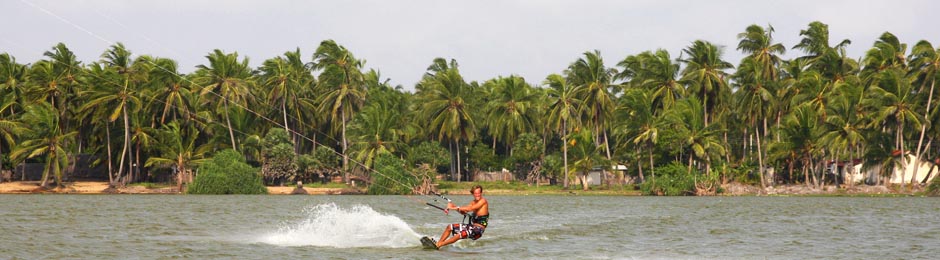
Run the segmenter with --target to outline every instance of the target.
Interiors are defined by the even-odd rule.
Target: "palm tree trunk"
[[[568,158],[568,144],[567,129],[566,120],[562,119],[562,123],[563,127],[562,131],[563,147],[564,174],[563,186],[566,190],[569,188],[569,181]]]
[[[282,101],[281,105],[283,118],[284,128],[286,132],[292,136],[294,136],[293,133],[292,135],[288,126],[287,116],[286,105],[286,98]]]
[[[131,151],[131,144],[130,140],[131,138],[129,130],[129,117],[127,111],[126,102],[121,105],[123,106],[122,111],[123,111],[125,134],[125,148],[128,158],[127,162],[128,164],[128,172],[127,176],[131,178],[123,178],[122,179],[125,186],[132,177],[133,179],[133,167],[131,166],[133,161],[133,155]],[[123,161],[123,153],[122,155],[122,163]]]
[[[456,173],[456,157],[454,147],[454,141],[450,139],[448,139],[448,150],[450,153],[450,157],[451,155],[449,166],[450,176],[452,179],[456,179],[457,174]]]
[[[916,160],[917,165],[921,165],[921,158],[925,150],[922,146],[924,141],[927,124],[926,123],[921,125],[922,126],[916,152]],[[932,81],[931,84],[930,92],[928,92],[928,100],[925,106],[924,121],[925,122],[929,122],[929,116],[930,110],[934,89],[935,81]],[[913,183],[916,181],[916,173],[912,175],[911,183]],[[916,170],[920,167],[915,167]]]
[[[804,158],[803,161],[803,166],[804,184],[807,188],[808,187],[811,185],[810,180],[810,178],[808,170],[808,164],[807,159]]]
[[[764,166],[762,158],[762,149],[761,144],[760,131],[759,129],[755,129],[755,134],[757,141],[757,149],[759,165],[759,169],[758,169],[761,187],[762,190],[766,188],[764,174]]]
[[[611,154],[608,137],[607,131],[605,128],[603,131],[604,142],[606,154],[607,161],[611,163]],[[606,167],[601,169],[601,177],[602,185],[606,185],[607,183],[607,174]]]
[[[140,162],[140,154],[141,146],[139,140],[136,145],[135,159],[135,163],[133,168],[135,173],[134,178],[132,178],[132,181],[139,181],[141,176],[140,175],[139,167],[136,167],[141,165]]]
[[[653,153],[654,145],[651,144],[648,146],[648,150],[647,150],[649,158],[650,166],[651,179],[654,180],[655,180],[655,171]]]
[[[124,178],[124,174],[123,170],[125,165],[125,159],[127,155],[128,151],[129,135],[127,128],[127,122],[126,112],[125,114],[125,137],[124,144],[119,162],[118,172],[116,174],[117,182],[119,182],[123,183]]]
[[[40,186],[40,187],[44,188],[48,188],[48,178],[49,173],[51,170],[53,161],[50,154],[47,158],[48,162],[45,164],[42,176],[42,180]]]
[[[185,174],[185,166],[186,165],[181,162],[183,161],[181,156],[177,156],[177,176],[178,192],[182,192],[183,175]]]
[[[639,163],[640,158],[639,154],[636,159],[637,163],[639,177],[640,179],[640,183],[646,182],[645,181],[643,167],[642,168],[642,163]]]
[[[229,99],[223,99],[223,101],[225,112],[225,117],[228,129],[229,130],[232,149],[237,152],[238,151],[234,136],[234,132],[232,127],[229,115],[228,100]]]
[[[583,191],[588,191],[589,187],[588,186],[587,180],[588,172],[582,172],[581,177],[581,181],[583,189]]]
[[[349,178],[348,159],[347,150],[346,127],[346,119],[345,115],[344,106],[341,106],[339,110],[341,115],[342,127],[342,149],[343,159],[344,181],[349,185]]]
[[[457,164],[456,166],[457,170],[457,174],[458,184],[461,180],[461,166],[460,151],[460,147],[459,140],[455,140],[456,146],[456,151]]]
[[[110,133],[110,122],[105,121],[106,125],[105,129],[106,131],[107,152],[108,156],[107,158],[108,168],[109,184],[113,184],[114,182],[114,176],[113,167],[112,156],[113,158],[112,151]]]

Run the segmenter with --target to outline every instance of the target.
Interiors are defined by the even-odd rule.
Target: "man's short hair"
[[[479,189],[481,192],[482,195],[483,191],[483,187],[481,185],[477,185],[473,187],[470,190],[471,195],[473,194],[474,190]]]

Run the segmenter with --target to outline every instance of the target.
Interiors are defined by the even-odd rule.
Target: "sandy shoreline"
[[[727,184],[723,186],[726,191],[718,196],[779,195],[878,195],[910,195],[917,191],[923,191],[923,187],[916,187],[912,192],[909,187],[903,192],[883,186],[869,186],[865,185],[839,188],[832,186],[826,186],[821,189],[817,189],[800,185],[792,185],[769,187],[762,191],[757,187],[738,184]],[[29,194],[44,193],[67,194],[181,194],[175,187],[149,188],[142,186],[129,186],[113,190],[108,190],[108,183],[104,181],[86,181],[66,182],[64,188],[56,188],[52,190],[40,189],[38,181],[15,181],[0,183],[0,194]],[[636,192],[622,192],[603,190],[582,191],[578,189],[573,189],[569,191],[551,192],[545,192],[518,190],[505,190],[496,189],[487,191],[490,194],[515,195],[548,194],[566,194],[570,195],[585,194],[608,195],[640,195]],[[316,195],[363,194],[363,190],[352,188],[319,188],[303,187],[307,194]],[[295,186],[268,186],[268,193],[274,195],[288,195],[293,193]],[[461,189],[441,191],[445,193],[455,195],[467,195],[468,191]]]
[[[0,183],[0,194],[22,194],[45,193],[74,194],[176,194],[180,194],[176,187],[152,188],[148,188],[141,186],[130,186],[118,189],[114,191],[108,191],[108,183],[104,181],[86,181],[66,182],[64,188],[58,188],[51,190],[44,190],[39,187],[40,182],[36,181],[16,181]],[[358,190],[342,188],[317,188],[303,187],[307,194],[316,195],[356,193]],[[267,186],[269,194],[282,195],[290,194],[294,191],[295,187],[283,186]]]

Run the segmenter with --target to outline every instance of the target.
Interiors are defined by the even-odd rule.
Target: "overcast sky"
[[[483,81],[497,76],[520,75],[532,84],[540,84],[548,74],[559,73],[586,51],[600,50],[607,66],[613,67],[626,56],[660,48],[668,50],[675,59],[693,40],[702,39],[725,47],[725,60],[737,65],[743,54],[735,50],[738,40],[735,36],[751,24],[772,25],[776,30],[773,38],[787,47],[787,58],[801,56],[801,52],[788,50],[800,40],[798,33],[814,20],[829,24],[831,43],[850,38],[849,57],[859,58],[883,32],[889,31],[911,47],[921,39],[940,46],[940,31],[936,14],[940,7],[937,1],[795,1],[454,1],[432,0],[408,1],[207,1],[186,0],[134,1],[100,0],[55,1],[39,0],[0,0],[0,51],[16,56],[18,63],[31,63],[43,58],[42,53],[62,41],[85,63],[99,60],[102,53],[115,42],[121,42],[136,55],[146,54],[174,59],[179,62],[181,72],[192,72],[195,66],[206,62],[205,56],[215,48],[249,57],[251,66],[256,67],[263,61],[299,47],[306,60],[312,60],[312,54],[321,41],[331,38],[368,62],[365,67],[377,69],[394,84],[411,90],[435,57],[456,58],[466,81]]]

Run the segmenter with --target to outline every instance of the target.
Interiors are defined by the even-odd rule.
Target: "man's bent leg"
[[[455,235],[446,240],[442,240],[438,242],[437,247],[440,248],[447,245],[454,243],[460,239],[461,239],[460,236]]]
[[[438,241],[438,247],[440,247],[440,245],[441,241],[445,241],[452,233],[452,225],[447,225],[442,235]]]

